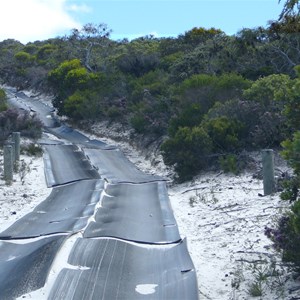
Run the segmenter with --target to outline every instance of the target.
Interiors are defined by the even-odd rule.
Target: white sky
[[[1,0],[0,36],[0,41],[9,38],[13,38],[22,42],[25,43],[29,41],[39,40],[43,40],[50,37],[54,37],[60,32],[74,28],[79,28],[82,26],[68,15],[68,10],[77,10],[81,8],[75,5],[66,8],[66,0],[13,0],[5,1]]]
[[[25,44],[30,41],[43,40],[67,34],[74,28],[80,29],[84,24],[91,23],[97,24],[104,23],[113,31],[112,38],[119,39],[126,37],[130,39],[153,33],[158,37],[169,36],[177,36],[195,27],[203,27],[208,28],[213,27],[223,30],[226,34],[233,35],[243,28],[253,28],[259,26],[266,26],[268,21],[277,19],[282,9],[284,1],[278,4],[278,0],[0,0],[1,15],[0,20],[0,41],[10,38],[15,39]]]

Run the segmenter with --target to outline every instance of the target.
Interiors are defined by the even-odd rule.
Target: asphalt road
[[[195,269],[187,249],[187,241],[181,239],[168,196],[166,181],[161,177],[141,172],[129,161],[117,147],[93,140],[53,119],[52,109],[37,101],[10,90],[12,96],[10,103],[20,108],[34,111],[42,121],[47,131],[57,136],[60,140],[41,140],[44,149],[45,175],[48,186],[53,188],[50,196],[33,210],[0,234],[0,299],[12,299],[44,287],[54,259],[60,256],[61,252],[69,238],[80,233],[68,255],[67,267],[59,271],[47,299],[131,299],[198,299],[198,290]]]

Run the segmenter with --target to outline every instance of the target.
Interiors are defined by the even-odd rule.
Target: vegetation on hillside
[[[175,168],[179,181],[189,179],[208,166],[219,164],[224,167],[227,159],[238,164],[239,154],[245,149],[258,149],[264,147],[276,147],[285,139],[291,138],[297,118],[297,109],[288,109],[297,103],[297,67],[300,63],[300,37],[297,33],[299,21],[298,15],[285,14],[279,21],[272,22],[267,28],[244,29],[230,37],[219,29],[213,28],[193,28],[175,38],[156,38],[148,35],[131,41],[125,40],[114,41],[109,38],[110,30],[105,24],[87,24],[81,30],[74,29],[69,36],[30,43],[24,45],[14,40],[6,40],[0,43],[0,77],[2,81],[21,89],[29,88],[51,93],[55,95],[53,103],[59,114],[68,116],[75,122],[89,123],[104,120],[117,121],[131,126],[137,133],[153,141],[164,141],[161,147],[165,162]]]
[[[42,130],[42,125],[40,121],[35,117],[30,116],[29,112],[16,110],[18,109],[9,108],[6,101],[7,97],[5,91],[2,89],[0,89],[0,146],[4,143],[12,132],[16,132],[16,131],[20,132],[22,136],[24,136],[35,139],[41,136]]]
[[[287,159],[294,171],[294,177],[286,182],[282,198],[293,202],[291,210],[279,220],[276,228],[267,228],[266,233],[274,242],[275,247],[283,252],[283,258],[300,266],[300,105],[300,20],[298,0],[286,0],[280,17],[265,27],[245,28],[230,37],[217,28],[193,28],[175,38],[156,38],[150,35],[130,41],[126,39],[115,41],[110,38],[110,29],[104,24],[87,24],[80,30],[74,29],[69,36],[30,43],[24,45],[18,41],[10,39],[0,42],[0,78],[2,82],[14,86],[18,89],[32,89],[56,95],[53,104],[59,114],[68,116],[73,122],[89,124],[102,120],[117,121],[133,128],[136,134],[147,138],[147,142],[163,141],[161,149],[166,164],[174,167],[179,181],[188,180],[209,166],[218,165],[226,171],[237,173],[244,162],[239,159],[244,150],[278,147],[283,147],[282,155]],[[27,130],[33,130],[34,134],[38,132],[38,123],[27,115],[18,115],[16,111],[7,108],[4,92],[0,90],[0,116],[1,140],[12,130],[22,130],[21,125],[27,124]]]

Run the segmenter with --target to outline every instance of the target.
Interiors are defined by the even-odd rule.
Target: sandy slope
[[[189,250],[195,265],[198,274],[199,292],[201,299],[251,299],[248,292],[250,284],[255,282],[255,275],[251,272],[260,267],[266,268],[267,264],[261,263],[265,260],[269,261],[279,259],[270,247],[270,242],[264,235],[264,226],[271,224],[274,217],[280,215],[287,205],[286,202],[281,201],[278,194],[259,198],[258,193],[262,193],[262,180],[253,179],[251,174],[244,174],[237,176],[213,173],[205,173],[192,182],[176,185],[169,185],[169,195],[174,212],[182,237],[187,237]],[[19,175],[15,173],[15,179],[12,185],[7,186],[3,180],[0,181],[0,231],[4,230],[15,221],[30,211],[50,194],[51,190],[46,187],[43,171],[43,163],[42,158],[33,158],[21,156],[31,170],[25,177],[23,186]],[[125,153],[130,153],[129,159],[136,163],[143,171],[156,173],[147,160],[140,156],[139,152],[122,143],[123,148]],[[280,292],[280,287],[271,289],[264,283],[262,289],[264,295],[263,299],[276,299],[276,295]],[[277,299],[287,299],[288,285],[295,283],[290,280],[284,286],[285,295]],[[168,172],[166,168],[163,172],[157,171],[165,176]]]
[[[264,235],[264,227],[273,223],[284,211],[288,203],[281,201],[278,193],[271,196],[261,197],[257,195],[263,193],[262,180],[254,179],[251,173],[246,173],[236,176],[219,173],[205,173],[200,175],[193,181],[178,185],[170,183],[169,190],[169,195],[182,238],[187,237],[189,250],[196,268],[198,279],[200,299],[226,300],[233,299],[295,299],[300,296],[299,291],[290,292],[293,287],[300,287],[300,281],[293,279],[287,269],[282,266],[279,255],[272,250],[271,243]],[[23,215],[30,211],[52,191],[46,188],[43,170],[43,163],[42,158],[32,158],[21,156],[30,167],[30,171],[25,177],[25,182],[22,186],[19,176],[15,174],[15,180],[11,186],[5,185],[4,181],[0,179],[0,230],[2,231]],[[108,138],[103,138],[104,133],[102,129],[102,140],[112,144],[117,144],[124,151],[125,155],[143,171],[169,177],[173,172],[164,166],[160,156],[155,157],[155,166],[127,142],[116,142]],[[38,299],[37,292],[25,297],[32,299]],[[256,293],[261,292],[263,296],[256,298],[251,297]],[[278,271],[275,276],[268,276],[274,273],[275,268]],[[109,136],[110,128],[105,132]],[[0,157],[0,169],[3,161]],[[93,131],[98,131],[96,126]],[[103,127],[103,123],[98,128]]]
[[[300,286],[300,282],[292,280],[287,269],[281,266],[280,255],[272,250],[271,242],[264,234],[265,225],[271,226],[275,221],[288,207],[288,203],[280,199],[279,193],[270,196],[262,197],[263,191],[263,180],[254,179],[253,173],[247,172],[237,176],[220,173],[203,173],[192,181],[182,184],[173,184],[170,180],[169,189],[169,195],[182,238],[187,237],[189,250],[197,270],[200,299],[226,300],[233,299],[256,299],[250,295],[258,291],[262,294],[261,299],[292,299],[297,296],[297,292],[289,293],[292,287]],[[109,138],[104,138],[105,131],[103,123],[94,126],[93,131],[101,134],[101,139],[110,144],[117,144],[134,164],[144,172],[156,174],[167,177],[172,176],[172,171],[164,165],[161,156],[149,157],[155,162],[155,166],[144,156],[142,151],[135,150],[127,141],[115,141]],[[275,166],[283,172],[288,170],[286,164],[277,157]],[[254,173],[261,169],[259,152],[253,154],[256,160],[257,168]],[[257,277],[270,274],[274,270],[278,271],[276,276],[268,276],[266,280],[260,281]],[[112,129],[110,125],[106,132],[107,136]],[[89,135],[90,138],[97,138],[97,135]]]
[[[19,171],[14,174],[14,179],[11,184],[7,184],[3,179],[3,156],[0,150],[0,231],[4,230],[23,216],[31,211],[51,193],[51,189],[47,188],[44,175],[43,157],[32,157],[21,155],[20,164],[23,164],[27,170],[24,172]],[[21,179],[24,175],[23,184]]]

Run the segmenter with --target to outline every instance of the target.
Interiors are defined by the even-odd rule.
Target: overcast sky
[[[78,28],[87,23],[106,23],[113,32],[111,37],[115,39],[127,38],[131,39],[149,34],[153,34],[158,37],[169,36],[177,36],[195,27],[218,28],[230,35],[237,33],[241,28],[253,28],[259,26],[266,26],[268,21],[277,19],[281,11],[283,4],[278,5],[278,0],[167,0],[48,0],[1,0],[0,5],[1,12],[0,25],[0,41],[10,38],[26,43],[30,41],[43,40],[68,34],[72,28]]]

